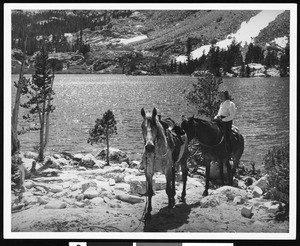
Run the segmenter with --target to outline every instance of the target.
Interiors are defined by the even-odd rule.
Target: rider
[[[231,149],[230,134],[232,126],[233,120],[236,114],[236,107],[234,103],[233,103],[228,91],[226,90],[227,91],[222,91],[219,93],[219,97],[222,102],[221,101],[220,107],[218,113],[214,118],[215,122],[216,120],[222,128],[225,134],[224,136],[225,138],[225,146],[227,153],[231,153]]]

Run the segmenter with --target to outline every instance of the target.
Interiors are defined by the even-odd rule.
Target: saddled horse
[[[154,108],[152,114],[145,113],[144,109],[141,110],[141,114],[143,118],[142,127],[142,132],[144,140],[144,146],[143,163],[145,171],[147,186],[147,190],[146,194],[148,197],[148,202],[147,211],[145,215],[145,220],[150,220],[151,218],[152,205],[151,200],[154,194],[152,184],[153,176],[156,171],[163,173],[166,177],[166,192],[168,196],[168,207],[171,208],[175,205],[175,173],[181,166],[183,184],[183,188],[181,196],[181,199],[184,203],[186,194],[186,184],[188,172],[187,164],[188,152],[188,141],[186,135],[181,136],[183,140],[183,144],[179,141],[178,137],[174,135],[166,124],[161,122],[158,118],[156,108]]]
[[[243,153],[244,149],[244,139],[242,135],[236,130],[232,130],[230,134],[231,150],[230,156],[226,152],[225,145],[224,134],[223,132],[216,122],[207,121],[202,119],[194,118],[194,116],[187,119],[183,119],[181,126],[186,133],[189,141],[196,138],[201,146],[202,151],[206,168],[206,182],[205,189],[202,196],[207,196],[209,187],[210,175],[210,165],[211,161],[218,161],[220,169],[220,173],[222,185],[224,185],[224,180],[223,163],[225,163],[229,179],[229,185],[232,185],[233,181],[233,177],[239,164],[239,161]],[[229,161],[231,156],[233,160],[233,166],[232,168]]]

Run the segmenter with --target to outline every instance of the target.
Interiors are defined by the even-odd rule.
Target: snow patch
[[[141,36],[132,37],[134,38],[124,39],[120,39],[120,43],[127,44],[134,42],[140,41],[144,39],[149,38],[145,35],[139,35]]]

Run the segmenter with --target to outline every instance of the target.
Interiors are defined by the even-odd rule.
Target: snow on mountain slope
[[[226,49],[231,43],[234,38],[239,44],[241,41],[241,46],[243,46],[247,43],[251,43],[252,39],[256,37],[262,29],[268,26],[270,22],[276,19],[278,15],[284,12],[284,10],[263,10],[255,16],[251,18],[248,22],[243,22],[239,30],[235,34],[231,34],[227,36],[227,38],[223,40],[216,43],[216,45],[222,49]],[[204,53],[206,54],[209,52],[211,45],[205,45],[191,52],[193,59],[201,57]],[[176,60],[178,62],[186,62],[187,57],[183,55],[179,56]]]

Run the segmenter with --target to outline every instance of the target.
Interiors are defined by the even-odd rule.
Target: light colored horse
[[[145,113],[144,109],[141,110],[141,114],[143,118],[142,127],[142,132],[144,140],[144,145],[143,164],[144,166],[147,184],[147,190],[148,202],[147,211],[145,215],[145,220],[151,220],[152,202],[152,196],[154,195],[152,183],[154,174],[157,170],[166,176],[166,192],[168,196],[168,207],[171,208],[175,205],[175,173],[181,167],[183,183],[183,188],[181,196],[181,200],[185,203],[186,189],[186,184],[188,172],[187,164],[188,152],[188,143],[186,135],[181,136],[183,140],[183,144],[181,144],[177,136],[174,135],[169,128],[163,126],[157,116],[157,111],[154,107],[152,114]]]

